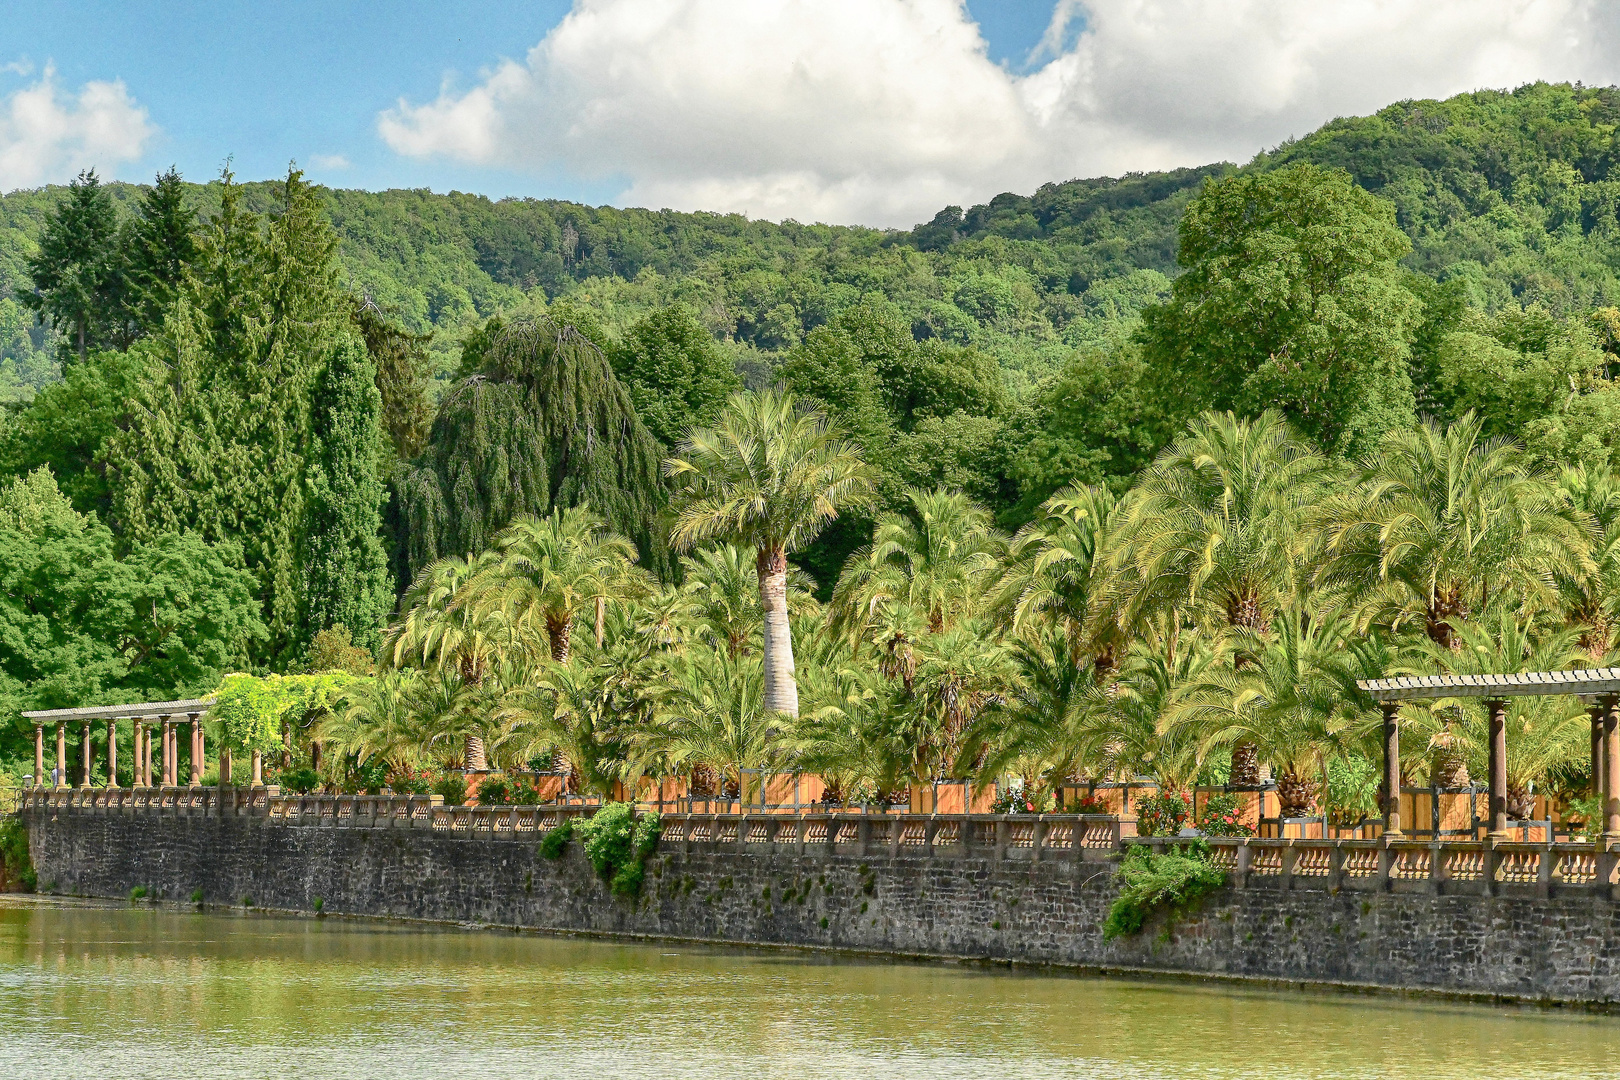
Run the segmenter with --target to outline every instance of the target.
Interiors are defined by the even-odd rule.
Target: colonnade
[[[171,787],[180,785],[178,772],[180,765],[179,740],[182,726],[188,730],[188,787],[202,785],[203,767],[206,757],[205,735],[201,711],[124,717],[133,721],[133,746],[132,787]],[[73,786],[67,755],[68,727],[74,723],[80,724],[78,786],[91,787],[95,753],[93,736],[96,720],[35,720],[34,761],[34,786],[39,787]],[[116,787],[118,761],[117,718],[106,719],[106,787]],[[55,769],[47,784],[45,726],[54,725]],[[228,785],[232,780],[232,755],[228,747],[219,753],[219,783]],[[262,785],[262,754],[254,750],[251,760],[251,784]],[[154,735],[158,744],[154,761]]]

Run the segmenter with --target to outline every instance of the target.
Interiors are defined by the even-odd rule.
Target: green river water
[[[652,1080],[907,1080],[911,1078],[1238,1077],[1278,1080],[1299,1077],[1600,1077],[1616,1075],[1620,1020],[1566,1012],[1445,1005],[1390,998],[1269,992],[1153,981],[1139,982],[670,945],[624,945],[532,935],[131,906],[0,897],[0,1077],[375,1078],[410,1080],[637,1077]]]

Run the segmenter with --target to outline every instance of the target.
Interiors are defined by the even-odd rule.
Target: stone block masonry
[[[556,861],[541,856],[537,833],[386,827],[293,826],[260,816],[84,811],[29,811],[30,847],[42,887],[89,896],[126,897],[138,886],[163,899],[184,900],[200,890],[205,902],[310,911],[320,898],[324,912],[712,942],[839,949],[907,957],[955,958],[1061,966],[1090,971],[1163,973],[1608,1006],[1620,1004],[1620,905],[1598,891],[1544,895],[1479,895],[1338,888],[1292,889],[1251,882],[1208,897],[1198,910],[1167,923],[1161,917],[1135,938],[1105,942],[1099,926],[1115,894],[1111,863],[1104,858],[1017,860],[994,848],[943,855],[893,844],[842,852],[830,845],[762,844],[666,841],[649,863],[644,894],[636,901],[613,898],[573,842]]]

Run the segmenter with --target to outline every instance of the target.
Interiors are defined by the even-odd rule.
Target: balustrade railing
[[[1549,896],[1570,893],[1620,895],[1620,844],[1569,842],[1339,840],[1206,837],[1210,857],[1236,888],[1418,892],[1448,894]],[[1130,843],[1161,850],[1186,840],[1136,837],[1134,818],[1102,815],[863,814],[831,811],[796,814],[663,814],[661,849],[693,853],[789,852],[801,855],[961,859],[1103,864]],[[18,810],[45,817],[63,814],[260,817],[278,825],[337,829],[426,829],[474,835],[537,837],[599,811],[595,805],[445,806],[438,795],[282,794],[278,788],[186,787],[143,788],[32,788],[19,794]]]

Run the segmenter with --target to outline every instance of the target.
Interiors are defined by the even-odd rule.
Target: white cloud
[[[134,102],[122,81],[89,81],[74,93],[59,86],[53,66],[47,65],[38,81],[0,98],[0,191],[37,186],[52,182],[65,182],[82,169],[96,166],[107,177],[114,175],[119,164],[138,160],[156,131],[145,108]],[[25,65],[12,69],[26,75],[32,71]]]
[[[312,167],[323,170],[332,171],[346,170],[352,167],[350,161],[342,154],[312,154],[309,160]]]
[[[948,202],[962,203],[1071,176],[1237,160],[1338,116],[1369,111],[1400,98],[1434,96],[1543,78],[1608,82],[1615,77],[1616,16],[1593,0],[1059,0],[1030,74],[1017,76],[988,59],[985,44],[959,0],[577,0],[571,13],[521,62],[506,60],[465,91],[446,84],[433,102],[399,105],[379,117],[379,132],[395,151],[541,173],[561,168],[587,177],[624,179],[623,204],[747,211],[754,215],[909,225]]]

